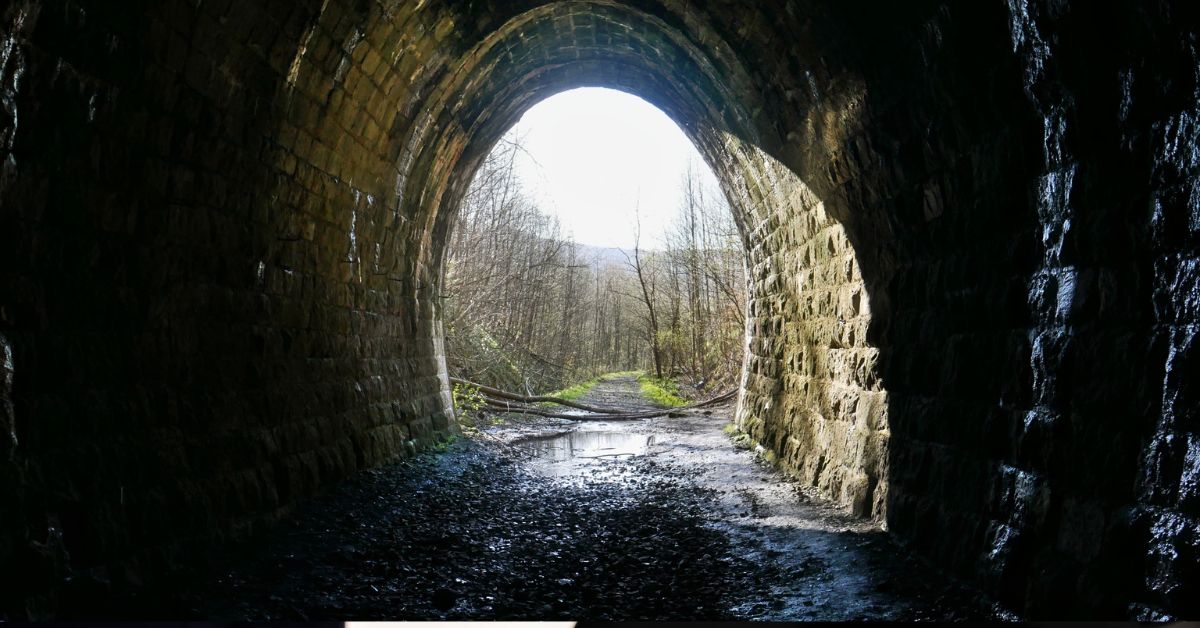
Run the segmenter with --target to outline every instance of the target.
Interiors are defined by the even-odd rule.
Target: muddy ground
[[[909,555],[873,524],[848,516],[796,487],[748,451],[737,449],[722,428],[730,422],[733,408],[728,404],[705,413],[607,424],[509,418],[439,452],[363,474],[310,503],[264,538],[235,547],[213,559],[218,568],[165,584],[154,606],[178,617],[217,619],[578,619],[951,620],[1012,618],[986,598]],[[582,402],[633,409],[647,406],[632,378],[619,378],[596,386]]]

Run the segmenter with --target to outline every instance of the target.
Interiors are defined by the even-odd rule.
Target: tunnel
[[[447,384],[439,294],[443,256],[458,205],[482,157],[527,108],[556,93],[583,85],[614,88],[646,99],[678,123],[714,171],[733,210],[748,260],[747,336],[736,421],[793,476],[1028,617],[1152,618],[1195,615],[1200,594],[1200,261],[1200,68],[1197,5],[1169,1],[989,0],[985,2],[831,0],[341,0],[165,1],[11,0],[0,12],[0,518],[0,616],[52,616],[65,578],[87,572],[140,582],[172,571],[208,548],[274,525],[305,499],[358,472],[413,455],[458,429]]]

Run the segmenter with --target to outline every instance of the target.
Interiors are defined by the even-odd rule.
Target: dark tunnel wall
[[[1196,331],[1200,316],[1197,10],[1182,2],[922,2],[383,1],[127,2],[15,0],[0,8],[0,495],[0,565],[0,610],[12,616],[48,616],[68,600],[63,578],[128,583],[176,568],[213,542],[256,530],[329,483],[423,448],[456,429],[448,405],[437,297],[441,252],[460,196],[480,156],[524,109],[555,91],[583,84],[613,86],[645,97],[677,120],[713,166],[734,207],[751,262],[750,336],[738,422],[803,480],[1033,617],[1195,615],[1200,541]]]

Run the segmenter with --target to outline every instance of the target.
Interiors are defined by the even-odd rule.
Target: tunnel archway
[[[1193,364],[1196,284],[1193,158],[1185,149],[1196,128],[1194,22],[1163,7],[1016,1],[988,4],[793,1],[774,6],[729,1],[342,1],[127,4],[20,0],[2,10],[0,293],[2,495],[23,515],[1,523],[0,561],[29,566],[40,577],[3,583],[13,605],[45,597],[65,568],[164,571],[195,547],[276,519],[328,483],[417,450],[453,429],[438,330],[437,267],[456,204],[479,158],[526,106],[571,85],[605,85],[641,95],[676,119],[714,169],[735,209],[752,262],[752,331],[739,421],[805,480],[862,514],[880,517],[897,536],[1032,613],[1082,611],[1150,617],[1161,609],[1188,610],[1196,585],[1195,445]]]
[[[439,117],[413,132],[430,134],[408,143],[426,148],[411,159],[413,169],[427,163],[436,168],[419,177],[401,172],[408,186],[404,195],[426,205],[413,211],[433,218],[413,221],[432,234],[428,256],[431,286],[441,277],[440,263],[454,213],[479,160],[527,108],[556,92],[582,85],[616,88],[651,100],[677,122],[713,167],[731,203],[750,259],[753,318],[748,325],[748,356],[739,421],[757,438],[770,442],[792,469],[859,514],[883,518],[886,492],[886,397],[874,368],[876,356],[866,339],[870,318],[859,266],[847,236],[795,174],[744,137],[759,135],[732,86],[750,82],[736,66],[719,72],[707,54],[656,16],[625,6],[591,2],[547,4],[510,18],[465,55],[469,61],[432,91],[439,96],[430,107]],[[807,321],[788,330],[793,337],[784,341],[783,320]],[[783,257],[789,245],[805,252]],[[795,380],[782,385],[786,371]],[[797,313],[806,304],[807,317]],[[705,24],[692,27],[703,33]]]
[[[779,452],[784,466],[856,514],[882,520],[885,514],[887,437],[886,396],[876,371],[877,351],[866,341],[870,319],[868,300],[856,257],[844,229],[824,211],[823,205],[795,174],[766,153],[725,131],[717,131],[709,141],[722,143],[708,160],[719,159],[722,186],[735,201],[731,206],[750,268],[752,318],[747,323],[738,424]],[[448,198],[449,208],[439,210],[451,222],[460,199]],[[475,172],[468,171],[451,187],[463,191]],[[488,150],[496,139],[489,136],[482,139]],[[529,102],[525,109],[513,112],[517,118],[537,102]],[[770,230],[786,231],[785,237],[772,236]],[[450,233],[438,225],[434,233]]]

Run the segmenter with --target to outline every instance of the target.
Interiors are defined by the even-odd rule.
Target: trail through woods
[[[637,244],[630,250],[591,246],[575,242],[523,187],[511,164],[521,148],[518,142],[506,138],[488,155],[465,195],[446,254],[445,278],[442,287],[447,366],[466,379],[510,390],[549,390],[608,371],[644,369],[661,376],[683,374],[691,381],[724,386],[737,380],[743,351],[747,286],[742,242],[723,195],[704,192],[694,170],[680,184],[685,200],[668,232],[642,237],[639,223]]]

